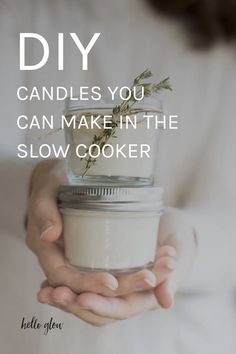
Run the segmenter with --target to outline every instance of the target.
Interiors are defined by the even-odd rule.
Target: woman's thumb
[[[171,287],[171,283],[170,279],[167,279],[159,285],[158,285],[154,291],[154,293],[158,302],[161,307],[166,308],[171,308],[174,304],[174,293],[172,285]]]
[[[56,201],[49,197],[44,196],[37,199],[33,204],[33,215],[34,221],[39,232],[40,239],[44,241],[49,241],[49,242],[57,240],[60,236],[62,231],[62,222],[61,217],[59,211],[57,207]]]

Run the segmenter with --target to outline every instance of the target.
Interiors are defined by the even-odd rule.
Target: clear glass
[[[71,184],[120,185],[124,184],[146,186],[153,184],[155,165],[157,157],[157,146],[160,134],[160,130],[155,128],[155,119],[149,119],[149,124],[144,116],[145,114],[154,115],[161,115],[162,111],[153,109],[140,107],[134,110],[135,114],[126,115],[118,119],[118,126],[115,132],[115,136],[108,139],[105,143],[109,145],[103,152],[106,156],[101,153],[102,149],[94,148],[95,155],[100,154],[93,163],[88,164],[89,153],[85,150],[94,142],[94,136],[99,137],[103,131],[103,126],[104,118],[101,117],[98,123],[101,129],[96,126],[91,127],[91,114],[95,117],[100,116],[111,116],[112,112],[111,103],[106,103],[100,108],[85,108],[65,113],[67,121],[71,122],[72,116],[75,121],[75,126],[65,127],[65,133],[66,143],[71,145],[67,159],[67,165],[68,179]],[[87,154],[86,158],[80,158],[77,153],[78,152],[82,155]],[[86,116],[87,126],[83,123]],[[96,143],[101,148],[101,143]],[[79,145],[81,146],[78,150]]]
[[[160,212],[147,211],[131,212],[133,211],[122,212],[112,211],[114,212],[91,210],[69,209],[61,209],[63,220],[63,232],[65,247],[65,253],[71,265],[75,266],[78,270],[87,271],[108,271],[112,273],[131,273],[152,266],[155,259],[158,235],[158,231],[160,216]]]

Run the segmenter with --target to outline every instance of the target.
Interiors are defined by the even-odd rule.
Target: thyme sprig
[[[135,105],[137,101],[139,102],[143,99],[150,96],[155,93],[157,94],[164,90],[168,90],[172,91],[172,89],[169,81],[169,77],[162,80],[158,83],[154,84],[150,82],[144,82],[153,76],[152,72],[148,69],[147,69],[139,75],[134,79],[129,91],[127,90],[125,99],[120,104],[115,106],[112,111],[112,118],[110,122],[106,126],[99,135],[94,135],[91,145],[96,144],[101,149],[107,144],[109,140],[116,137],[116,130],[118,126],[118,122],[121,115],[127,114],[134,114],[133,106]],[[97,159],[90,156],[88,158],[84,158],[80,159],[86,161],[86,165],[82,176],[85,176],[90,168],[96,163]],[[95,152],[96,146],[91,149],[91,153]],[[88,147],[85,153],[88,153],[89,149]]]

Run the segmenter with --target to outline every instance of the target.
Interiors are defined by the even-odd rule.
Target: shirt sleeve
[[[236,245],[236,239],[235,235],[236,225],[236,221],[234,216],[232,210],[207,208],[198,208],[194,209],[188,209],[186,212],[196,231],[198,250],[196,259],[192,270],[186,281],[180,290],[183,292],[198,294],[205,294],[215,292],[236,289],[236,259],[235,255]]]
[[[0,183],[1,185],[0,194],[2,206],[1,208],[0,219],[1,231],[11,231],[11,234],[22,237],[22,233],[24,225],[24,219],[26,211],[27,203],[27,198],[30,179],[33,170],[35,166],[38,162],[37,160],[24,159],[20,160],[17,158],[10,157],[10,158],[1,159],[0,163],[1,163]]]

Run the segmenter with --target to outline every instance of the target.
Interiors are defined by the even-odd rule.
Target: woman
[[[8,49],[2,53],[3,101],[3,117],[9,117],[9,106],[14,117],[24,112],[28,115],[47,113],[60,114],[62,107],[49,102],[20,103],[12,96],[17,86],[24,84],[35,86],[68,85],[76,88],[96,84],[101,86],[127,84],[135,74],[149,67],[161,77],[169,74],[175,92],[164,99],[168,111],[181,117],[181,128],[178,133],[168,133],[163,137],[159,161],[159,179],[166,192],[166,205],[186,209],[187,218],[178,209],[169,209],[162,221],[156,267],[153,272],[145,271],[128,279],[124,277],[117,280],[112,275],[77,275],[76,280],[64,265],[64,256],[56,242],[61,232],[61,221],[55,205],[55,192],[57,184],[64,178],[60,163],[51,161],[37,165],[32,176],[28,207],[28,230],[27,243],[36,254],[48,280],[37,295],[40,301],[51,304],[95,325],[107,324],[116,320],[113,325],[97,329],[61,312],[36,304],[33,298],[42,276],[38,273],[39,269],[21,243],[8,236],[17,234],[12,223],[12,215],[20,220],[23,196],[26,192],[28,170],[32,169],[34,163],[17,162],[17,169],[8,159],[15,154],[17,144],[23,141],[37,145],[37,132],[30,130],[25,138],[16,128],[13,119],[4,119],[4,131],[1,140],[2,150],[8,161],[2,175],[4,186],[12,177],[11,190],[15,191],[13,199],[9,198],[8,189],[4,191],[2,198],[5,202],[2,222],[4,233],[2,250],[12,247],[10,257],[2,254],[3,264],[8,264],[0,270],[5,279],[10,279],[10,287],[3,289],[4,307],[3,312],[7,322],[3,332],[3,347],[5,352],[31,352],[36,349],[40,353],[64,352],[68,347],[71,353],[106,353],[123,351],[129,353],[212,353],[234,353],[232,329],[235,320],[232,315],[235,277],[230,271],[234,265],[233,249],[234,243],[233,231],[235,226],[232,213],[236,200],[234,185],[235,176],[234,157],[235,141],[233,134],[235,123],[233,116],[235,103],[232,94],[235,90],[234,74],[235,70],[232,49],[221,43],[209,51],[195,52],[186,45],[181,26],[154,13],[145,2],[135,0],[118,2],[105,0],[94,3],[87,1],[24,1],[20,4],[14,1],[2,4],[1,19],[3,47]],[[55,49],[51,49],[50,60],[43,69],[25,74],[18,71],[16,38],[19,32],[36,32],[46,37],[53,47],[58,32],[74,32],[79,34],[84,42],[88,41],[92,33],[101,31],[101,41],[91,57],[88,72],[81,72],[78,54],[70,41],[66,42],[65,59],[65,71],[57,71]],[[12,331],[15,316],[19,324],[22,317],[31,317],[36,313],[42,323],[52,316],[65,324],[62,331],[43,337],[36,331],[30,337],[26,331],[15,330],[14,341],[10,341],[6,327]],[[193,226],[198,230],[199,253],[194,267],[187,281],[186,277],[196,253]],[[28,53],[30,62],[35,62],[41,53],[35,44]],[[145,312],[158,307],[173,307],[167,311]],[[21,288],[16,303],[14,293]],[[16,254],[22,261],[15,264]],[[61,139],[53,135],[52,141]],[[131,317],[141,312],[143,316]],[[178,290],[174,305],[174,293]],[[222,114],[228,121],[222,120]],[[131,318],[125,321],[117,320]]]

